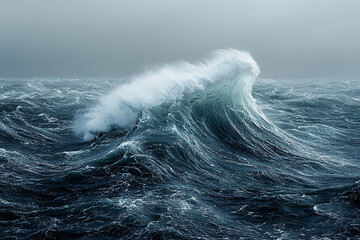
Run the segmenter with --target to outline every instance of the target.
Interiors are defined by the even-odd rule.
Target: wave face
[[[360,167],[359,162],[360,136],[360,82],[356,80],[288,80],[258,79],[259,68],[249,54],[230,49],[215,52],[212,57],[197,63],[184,62],[160,67],[128,79],[0,79],[0,230],[2,238],[37,239],[241,239],[357,239],[360,235]]]

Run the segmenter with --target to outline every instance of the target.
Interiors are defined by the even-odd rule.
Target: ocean
[[[248,53],[228,49],[215,51],[209,58],[192,63],[181,62],[154,67],[134,76],[122,79],[60,78],[0,79],[0,239],[360,239],[360,81],[356,79],[268,79],[259,77],[260,68]]]

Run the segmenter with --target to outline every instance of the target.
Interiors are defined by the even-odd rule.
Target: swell
[[[136,122],[143,111],[160,105],[166,103],[182,99],[190,98],[199,93],[202,93],[196,96],[202,103],[210,102],[211,98],[221,99],[221,102],[227,102],[241,105],[245,108],[253,108],[251,93],[253,82],[259,73],[259,69],[256,63],[248,53],[230,49],[228,50],[219,50],[213,53],[212,58],[203,60],[202,62],[194,63],[183,62],[172,66],[167,65],[160,68],[149,71],[139,76],[134,77],[127,82],[108,94],[100,98],[97,104],[78,115],[73,126],[74,132],[85,140],[91,140],[97,137],[99,133],[103,133],[108,132],[115,127],[124,131],[129,130]]]

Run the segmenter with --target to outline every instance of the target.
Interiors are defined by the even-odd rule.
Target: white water
[[[160,68],[151,70],[139,76],[134,77],[127,83],[120,86],[116,89],[108,94],[100,98],[98,103],[83,114],[77,117],[73,127],[76,134],[82,137],[85,141],[94,139],[98,133],[110,131],[113,126],[126,130],[132,127],[143,110],[171,101],[182,98],[184,94],[192,93],[196,91],[201,91],[213,83],[222,80],[226,81],[227,77],[233,77],[234,75],[245,74],[250,75],[253,80],[259,73],[259,69],[256,63],[248,53],[239,51],[232,49],[226,50],[219,50],[214,53],[212,58],[194,64],[192,63],[184,62],[174,65],[166,65]]]

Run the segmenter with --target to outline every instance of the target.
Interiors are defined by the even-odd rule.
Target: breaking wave
[[[165,66],[147,72],[139,76],[134,77],[107,95],[100,98],[99,103],[80,115],[77,119],[74,125],[74,131],[85,140],[90,140],[95,138],[98,133],[102,133],[110,131],[114,126],[125,131],[130,129],[134,125],[142,111],[159,105],[168,102],[180,99],[187,95],[199,92],[205,92],[211,86],[217,86],[211,91],[219,91],[227,97],[236,98],[235,100],[251,98],[251,91],[253,83],[259,73],[259,69],[256,63],[248,53],[231,49],[229,50],[219,50],[214,53],[212,58],[196,63],[183,62],[175,65]]]

